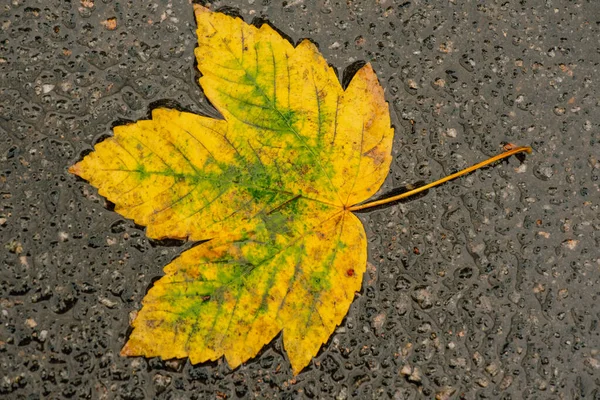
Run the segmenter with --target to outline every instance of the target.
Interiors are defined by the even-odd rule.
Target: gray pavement
[[[421,181],[429,181],[500,152],[505,142],[534,147],[523,163],[516,158],[432,190],[417,199],[360,215],[369,234],[369,270],[346,319],[310,365],[294,378],[279,336],[255,359],[232,372],[223,361],[192,366],[189,362],[120,357],[119,352],[127,337],[130,315],[137,310],[147,289],[162,273],[161,268],[191,243],[148,241],[142,228],[119,216],[91,186],[66,171],[119,123],[146,118],[153,107],[164,104],[207,115],[217,115],[201,94],[194,65],[195,29],[192,8],[188,1],[49,0],[0,0],[0,397],[10,399],[63,398],[107,399],[302,398],[329,399],[600,399],[600,218],[599,207],[600,145],[599,122],[600,3],[593,0],[474,0],[350,1],[256,0],[215,2],[212,7],[239,13],[247,22],[262,17],[294,41],[310,37],[342,77],[344,69],[359,60],[371,62],[385,89],[396,131],[392,169],[382,192]]]

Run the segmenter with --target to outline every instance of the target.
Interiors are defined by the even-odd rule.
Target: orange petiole
[[[349,207],[348,210],[352,211],[356,211],[391,203],[414,195],[469,173],[493,163],[519,153],[525,152],[529,154],[532,152],[532,148],[528,146],[521,146],[512,148],[502,153],[457,172],[440,179],[436,181],[395,196]]]

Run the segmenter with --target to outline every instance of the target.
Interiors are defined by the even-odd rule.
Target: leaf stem
[[[391,203],[414,195],[469,173],[493,163],[516,154],[524,152],[530,154],[532,151],[531,147],[527,146],[520,147],[516,147],[469,167],[431,183],[425,185],[395,196],[349,207],[348,210],[352,211],[356,211]]]

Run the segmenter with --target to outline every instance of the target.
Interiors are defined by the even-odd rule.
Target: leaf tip
[[[310,40],[306,38],[305,38],[301,40],[296,47],[300,49],[301,49],[304,47],[306,47],[312,50],[313,51],[318,52],[318,49],[315,43],[314,43]]]
[[[79,162],[73,165],[68,168],[68,172],[74,175],[80,176],[81,174],[81,162]]]
[[[131,348],[129,340],[123,347],[120,352],[120,356],[126,357],[139,355]]]
[[[245,360],[239,357],[236,357],[235,354],[227,354],[229,355],[225,355],[225,359],[228,365],[231,370],[234,370],[240,366]]]
[[[195,16],[198,18],[201,14],[210,12],[210,10],[206,7],[203,6],[199,4],[193,4]]]
[[[304,368],[305,367],[299,368],[297,367],[292,365],[292,373],[295,378]]]
[[[378,80],[374,70],[370,62],[368,62],[357,72],[362,73],[364,77],[369,79],[370,80],[374,80],[378,83]]]

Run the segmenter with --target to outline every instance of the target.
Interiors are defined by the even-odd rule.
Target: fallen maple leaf
[[[259,28],[195,4],[198,33],[197,61],[202,77],[199,81],[207,97],[223,116],[222,120],[166,109],[154,109],[152,119],[114,128],[114,136],[96,145],[95,150],[69,170],[99,188],[99,193],[115,203],[115,211],[147,227],[147,237],[209,240],[187,251],[164,268],[165,275],[150,289],[133,324],[134,329],[121,354],[126,355],[160,356],[164,359],[188,357],[193,364],[225,357],[232,369],[254,356],[282,330],[283,340],[294,374],[302,371],[341,322],[361,285],[367,259],[367,243],[362,223],[351,211],[391,201],[396,198],[355,206],[376,193],[389,171],[393,135],[388,108],[380,85],[369,63],[359,70],[345,90],[314,45],[306,39],[294,47],[266,24]]]

